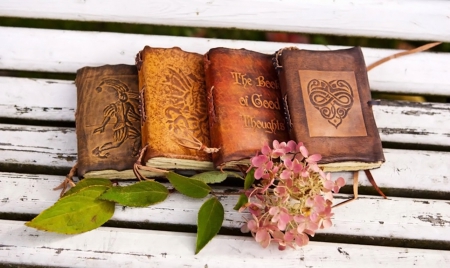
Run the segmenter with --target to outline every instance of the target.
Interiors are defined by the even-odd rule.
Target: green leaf
[[[85,178],[87,179],[83,179],[76,184],[76,186],[72,188],[63,195],[65,197],[80,191],[80,190],[90,186],[99,185],[107,186],[111,187],[112,186],[112,182],[108,179],[96,178]]]
[[[109,187],[100,185],[86,187],[75,193],[63,198],[59,199],[54,205],[40,213],[37,217],[30,221],[25,223],[25,225],[41,230],[67,234],[76,234],[85,232],[97,228],[110,219],[114,213],[115,203],[96,199]]]
[[[122,205],[136,207],[144,207],[164,201],[168,195],[168,189],[163,185],[157,182],[151,181],[143,181],[127,186],[123,187],[117,186],[109,189],[99,197],[99,199],[111,201],[116,202]]]
[[[195,198],[204,198],[210,193],[211,189],[208,185],[201,181],[193,179],[177,174],[173,172],[168,172],[166,175],[167,178],[177,191],[187,196]]]
[[[246,175],[244,185],[244,190],[247,190],[251,188],[255,179],[254,175],[255,171],[255,170],[253,167]]]
[[[205,202],[201,207],[198,214],[197,240],[195,255],[216,235],[219,231],[222,225],[224,218],[224,209],[217,197],[212,197]]]
[[[195,179],[203,182],[208,184],[209,183],[213,184],[214,183],[219,183],[223,181],[227,178],[227,174],[226,172],[216,171],[207,171],[209,172],[205,172],[198,174],[197,174],[191,177],[190,179]]]
[[[241,207],[247,203],[248,203],[248,198],[245,194],[241,194],[239,197],[238,201],[233,209],[235,210],[239,210]]]
[[[243,180],[245,179],[239,174],[240,173],[229,171],[224,171],[227,175],[232,177],[239,178]]]

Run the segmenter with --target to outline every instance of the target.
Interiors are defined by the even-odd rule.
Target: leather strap
[[[368,178],[368,179],[371,184],[380,195],[385,199],[387,199],[386,195],[385,195],[377,185],[370,171],[371,170],[364,170],[365,173]]]

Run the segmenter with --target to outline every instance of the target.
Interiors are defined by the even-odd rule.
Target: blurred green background
[[[224,29],[162,26],[154,25],[132,24],[123,23],[89,22],[50,20],[0,17],[0,26],[38,28],[75,30],[146,34],[159,35],[190,36],[207,38],[230,39],[286,42],[349,46],[357,46],[379,48],[411,49],[427,43],[428,42],[420,42],[389,39],[380,39],[360,37],[355,37],[294,33],[267,32],[250,30]],[[71,80],[75,78],[75,74],[45,73],[20,72],[0,70],[0,75],[5,75],[23,77],[50,78],[59,79],[67,79]],[[449,98],[430,96],[409,96],[402,95],[373,93],[373,98],[396,99],[419,101],[450,102]],[[450,52],[450,43],[444,43],[430,50],[433,51]]]

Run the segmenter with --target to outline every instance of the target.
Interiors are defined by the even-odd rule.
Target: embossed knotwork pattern
[[[363,116],[359,94],[354,72],[350,71],[328,71],[306,70],[299,70],[299,74],[302,97],[303,104],[308,127],[308,134],[312,137],[342,137],[367,136],[365,124]]]
[[[352,89],[349,83],[343,80],[337,80],[327,81],[319,79],[313,79],[308,84],[308,96],[310,101],[315,108],[319,110],[323,118],[327,119],[329,123],[338,128],[346,117],[354,102]]]

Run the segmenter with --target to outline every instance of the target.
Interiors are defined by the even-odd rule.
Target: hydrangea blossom
[[[332,227],[332,193],[337,193],[341,187],[345,184],[345,180],[341,177],[333,181],[330,173],[326,174],[318,167],[317,163],[322,157],[318,154],[310,155],[303,143],[297,143],[293,141],[285,142],[279,142],[275,140],[272,147],[264,145],[259,153],[251,159],[252,166],[255,170],[255,184],[252,189],[246,192],[249,202],[242,207],[239,211],[248,210],[252,217],[240,228],[244,232],[250,232],[258,243],[265,248],[272,242],[277,243],[280,250],[290,247],[303,246],[309,242],[309,236],[314,236],[317,230]]]

